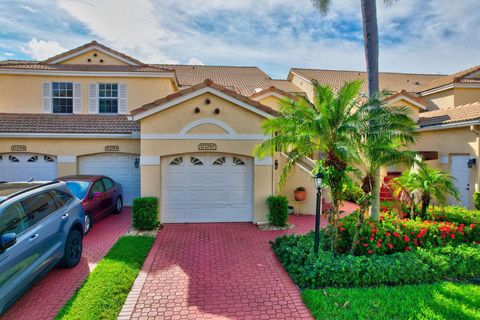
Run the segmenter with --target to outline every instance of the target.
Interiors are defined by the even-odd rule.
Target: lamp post
[[[314,253],[316,254],[318,253],[319,241],[320,218],[320,217],[322,209],[322,180],[323,176],[321,173],[317,173],[314,177],[314,181],[317,191],[316,213],[315,222],[315,226],[314,247]]]

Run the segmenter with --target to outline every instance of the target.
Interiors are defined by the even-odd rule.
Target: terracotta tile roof
[[[419,123],[420,127],[429,127],[439,125],[457,123],[467,121],[480,120],[480,102],[475,102],[468,104],[425,112],[420,113]]]
[[[18,64],[34,64],[38,63],[38,61],[28,60],[14,60],[8,59],[10,60],[4,60],[0,61],[0,65]]]
[[[225,87],[215,83],[211,79],[207,79],[202,82],[176,92],[154,101],[150,103],[144,105],[131,111],[132,116],[149,110],[165,103],[171,101],[199,90],[203,88],[210,87],[234,98],[244,102],[262,111],[275,116],[279,114],[276,111],[258,102]]]
[[[385,99],[386,101],[393,100],[399,97],[404,96],[409,98],[417,102],[425,107],[426,107],[430,104],[425,100],[412,93],[410,93],[404,90],[402,90],[398,92],[392,95],[391,95]]]
[[[463,82],[465,83],[472,82],[476,83],[480,82],[480,78],[468,79],[463,79],[463,78],[480,71],[480,66],[474,66],[474,67],[464,70],[458,72],[453,74],[441,77],[432,81],[425,86],[421,91],[425,91],[446,85],[459,82]]]
[[[249,98],[256,100],[257,97],[260,97],[268,93],[276,93],[285,97],[287,97],[291,99],[296,99],[298,94],[289,93],[279,89],[278,88],[274,86],[271,86],[267,88],[257,92],[249,96]],[[304,95],[304,94],[305,93],[301,94]]]
[[[50,58],[40,62],[41,63],[50,63],[53,61],[57,60],[75,53],[82,50],[86,49],[90,47],[98,47],[104,50],[113,54],[121,57],[124,59],[128,60],[133,63],[139,65],[144,65],[144,63],[125,54],[110,48],[96,41],[92,41],[83,45],[73,49],[54,56]]]
[[[270,85],[284,92],[294,94],[298,94],[305,95],[305,92],[290,81],[281,79],[272,79],[268,81]]]
[[[109,115],[87,114],[73,114],[69,115],[49,114],[42,114],[0,113],[0,133],[53,133],[104,134],[129,134],[140,131],[139,124],[135,121],[128,120],[126,115]]]
[[[102,72],[157,72],[155,73],[164,72],[173,72],[173,70],[155,66],[148,65],[134,66],[112,65],[91,65],[69,64],[60,64],[20,63],[15,64],[0,64],[0,70],[6,69],[13,70],[32,70],[55,71],[69,71]]]
[[[444,75],[432,74],[416,74],[398,73],[380,72],[379,76],[380,90],[385,90],[393,92],[404,90],[411,92],[417,92],[422,90],[431,81],[443,76]],[[359,79],[365,81],[361,89],[362,92],[367,92],[367,76],[366,72],[358,71],[329,70],[319,69],[313,69],[291,68],[290,72],[295,73],[309,80],[316,80],[323,84],[327,84],[336,88],[340,88],[345,82],[351,81]]]
[[[257,67],[227,66],[184,65],[156,65],[163,67],[175,69],[180,87],[187,87],[195,85],[204,81],[210,79],[215,83],[229,89],[246,96],[249,96],[257,91],[255,89],[264,89],[273,85],[269,82],[272,81],[268,75]]]

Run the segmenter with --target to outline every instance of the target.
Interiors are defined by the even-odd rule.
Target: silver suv
[[[70,193],[65,183],[60,182],[27,183],[0,183],[0,315],[38,279],[59,263],[65,267],[73,267],[79,263],[82,252],[82,247],[84,212],[80,201]]]

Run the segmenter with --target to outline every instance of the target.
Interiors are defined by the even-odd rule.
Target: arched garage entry
[[[56,178],[57,172],[57,159],[55,156],[35,153],[7,153],[3,154],[0,154],[0,181],[14,182],[17,181],[26,181],[30,180],[43,181],[52,180]]]
[[[162,222],[169,223],[198,222],[244,222],[253,220],[253,158],[244,156],[219,153],[192,153],[170,156],[161,158],[162,168]]]
[[[85,175],[104,175],[110,177],[121,184],[123,188],[124,200],[124,205],[132,205],[133,199],[140,196],[140,180],[139,155],[116,153],[100,153],[98,154],[88,155],[82,156],[78,158],[78,174]]]

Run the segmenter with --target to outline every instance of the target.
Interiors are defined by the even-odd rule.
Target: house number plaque
[[[200,143],[198,146],[198,150],[217,150],[217,145],[214,143]]]
[[[27,149],[26,145],[12,145],[11,147],[11,151],[16,152],[23,152],[27,151]]]
[[[119,152],[120,150],[118,145],[106,145],[105,148],[105,152]]]

